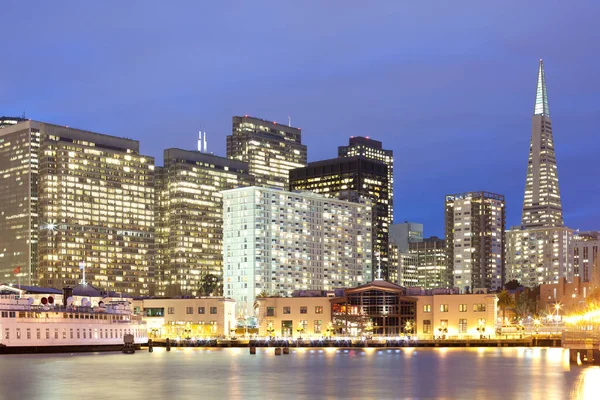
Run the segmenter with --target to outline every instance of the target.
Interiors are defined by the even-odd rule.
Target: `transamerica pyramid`
[[[555,227],[560,227],[564,225],[563,219],[556,160],[548,101],[543,61],[539,60],[537,88],[534,112],[532,119],[532,129],[524,200],[522,218],[522,228]]]

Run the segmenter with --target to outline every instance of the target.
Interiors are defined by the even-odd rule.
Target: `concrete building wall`
[[[327,327],[332,320],[331,307],[331,297],[274,297],[272,298],[261,298],[257,299],[259,304],[258,312],[259,326],[259,335],[266,336],[269,334],[268,329],[270,327],[275,330],[271,333],[277,337],[308,337],[318,338],[325,336]],[[300,325],[305,326],[305,331],[301,334],[297,330]],[[292,327],[291,331],[288,326]]]
[[[550,284],[544,284],[540,285],[540,295],[537,304],[538,313],[556,314],[555,304],[559,304],[559,315],[568,314],[575,311],[579,308],[585,306],[587,298],[595,286],[590,282],[584,282],[580,277],[576,277],[569,283],[566,278],[559,278],[558,283]]]
[[[178,337],[183,338],[187,336],[194,337],[212,337],[229,335],[230,329],[235,328],[236,324],[234,300],[220,297],[206,297],[202,298],[178,299],[159,298],[133,300],[133,308],[142,314],[148,325],[149,337],[168,337],[174,339]]]
[[[496,294],[459,294],[411,296],[418,299],[417,308],[417,335],[436,337],[445,335],[447,337],[479,337],[481,332],[476,329],[484,326],[483,334],[494,336],[497,315]],[[447,333],[438,330],[443,327],[447,328]]]

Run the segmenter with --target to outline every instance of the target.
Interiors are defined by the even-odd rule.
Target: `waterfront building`
[[[389,279],[388,260],[389,243],[388,239],[389,225],[389,215],[388,208],[390,204],[389,196],[388,173],[388,166],[383,162],[360,155],[351,157],[337,158],[309,163],[306,167],[290,171],[290,190],[306,190],[332,198],[343,196],[348,193],[356,193],[361,197],[366,197],[372,200],[374,204],[374,220],[373,233],[374,237],[373,250],[373,264],[377,266],[373,276]]]
[[[599,252],[600,246],[600,231],[591,231],[587,232],[575,232],[572,243],[574,274],[575,277],[579,276],[583,282],[593,282],[595,286],[600,286],[600,256]]]
[[[257,315],[259,323],[259,336],[287,337],[301,337],[308,338],[322,337],[327,335],[327,329],[332,323],[330,297],[323,293],[316,296],[280,297],[265,297],[256,299],[257,305]]]
[[[140,155],[138,141],[29,120],[1,129],[0,136],[2,143],[0,189],[0,229],[3,238],[2,251],[11,261],[2,264],[3,281],[12,272],[11,268],[19,267],[25,281],[37,280],[40,285],[53,287],[74,286],[85,276],[85,281],[103,290],[135,295],[150,293],[152,280],[151,260],[153,256],[154,234],[154,158]]]
[[[564,226],[558,178],[557,166],[543,62],[540,60],[538,68],[536,97],[532,122],[532,127],[521,226],[511,228],[506,234],[506,280],[516,279],[526,286],[531,287],[544,283],[557,283],[562,276],[571,281],[574,275],[573,266],[573,256],[570,248],[573,232]]]
[[[446,196],[445,218],[446,244],[449,265],[453,273],[453,285],[468,293],[478,288],[489,288],[494,290],[502,288],[504,275],[504,255],[505,207],[505,199],[502,195],[481,191],[456,194]]]
[[[393,186],[394,182],[393,167],[394,161],[393,150],[389,150],[383,149],[382,142],[369,138],[371,137],[351,136],[347,146],[338,146],[338,157],[343,158],[357,156],[361,156],[384,163],[387,167],[388,179],[387,178],[388,189],[387,208],[388,216],[387,220],[388,228],[393,224],[393,194],[394,190]],[[421,226],[421,234],[422,232],[422,224]]]
[[[417,300],[417,314],[416,319],[417,331],[422,339],[437,337],[478,338],[482,336],[495,336],[495,332],[497,316],[497,299],[495,293],[466,294],[437,294],[415,295],[409,294]]]
[[[133,301],[134,311],[142,316],[148,327],[148,335],[150,339],[159,338],[181,339],[225,336],[229,335],[231,330],[236,328],[235,307],[235,300],[221,297],[200,297],[198,298],[140,298]]]
[[[254,182],[254,178],[248,174],[248,163],[204,153],[171,148],[164,151],[164,167],[156,169],[156,273],[157,286],[156,295],[162,296],[199,295],[211,295],[204,292],[203,283],[209,274],[221,281],[223,274],[223,257],[222,253],[223,231],[223,210],[222,191],[244,186],[251,186]]]
[[[408,252],[410,243],[415,243],[423,241],[423,224],[405,221],[404,223],[391,224],[389,228],[389,237],[390,243],[395,243],[398,247],[399,251],[404,253]]]
[[[372,203],[368,198],[358,203],[328,198],[309,192],[289,192],[266,188],[250,187],[223,191],[224,210],[223,239],[224,263],[224,295],[235,299],[238,303],[238,314],[243,315],[254,315],[253,306],[256,296],[264,292],[270,295],[291,295],[294,290],[328,290],[338,287],[353,287],[368,281],[372,274],[372,219]]]
[[[414,269],[416,270],[416,280],[415,284],[409,285],[405,282],[405,286],[416,286],[426,289],[452,288],[452,271],[448,266],[448,258],[445,240],[432,235],[432,237],[426,238],[419,242],[414,242],[409,244],[409,253],[414,263]]]
[[[341,336],[349,337],[376,336],[394,336],[415,335],[420,339],[431,339],[435,337],[478,338],[482,335],[494,337],[496,333],[497,304],[496,295],[485,291],[477,294],[458,294],[450,290],[425,290],[421,288],[406,288],[381,280],[376,280],[354,288],[308,293],[297,293],[292,297],[265,297],[257,298],[258,307],[259,335],[265,336],[317,338]]]
[[[232,121],[232,135],[227,136],[227,158],[246,162],[249,166],[249,173],[255,177],[257,186],[276,188],[287,190],[289,179],[289,170],[304,167],[307,162],[307,147],[301,143],[301,129],[256,118],[245,116],[233,116]]]
[[[336,333],[347,336],[371,335],[396,336],[407,334],[416,334],[415,323],[417,319],[417,299],[406,296],[406,289],[400,286],[383,280],[375,280],[358,287],[343,290],[343,295],[331,300],[332,314],[332,322]]]

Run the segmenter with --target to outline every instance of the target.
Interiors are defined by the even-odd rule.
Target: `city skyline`
[[[324,6],[317,15],[293,6],[284,21],[277,18],[285,7],[239,6],[226,13],[230,23],[214,17],[215,10],[201,9],[206,21],[199,30],[186,22],[195,12],[164,11],[161,19],[172,30],[151,35],[156,9],[125,8],[110,18],[114,22],[108,35],[97,25],[106,11],[92,7],[73,18],[66,6],[51,7],[43,4],[26,12],[32,23],[45,32],[41,45],[35,32],[21,32],[20,41],[7,43],[6,52],[18,55],[25,49],[42,58],[62,53],[38,75],[39,69],[18,62],[19,57],[4,57],[0,114],[20,116],[24,110],[28,118],[139,139],[142,153],[156,157],[159,166],[163,149],[172,147],[194,149],[198,130],[207,131],[209,150],[225,156],[225,136],[230,133],[230,118],[234,115],[251,115],[287,124],[290,115],[293,125],[302,128],[309,162],[335,157],[337,147],[346,144],[349,136],[371,136],[395,152],[395,222],[406,220],[425,223],[425,235],[443,236],[443,196],[448,193],[487,190],[507,196],[507,226],[519,224],[523,189],[522,178],[526,170],[534,76],[537,60],[544,58],[553,114],[565,225],[590,231],[600,226],[600,214],[595,203],[600,188],[586,183],[594,180],[595,135],[598,81],[590,54],[580,37],[597,38],[591,19],[600,6],[591,5],[549,10],[534,1],[479,24],[477,16],[489,13],[481,4],[463,15],[465,9],[445,7],[444,17],[427,15],[438,28],[435,34],[413,23],[397,24],[398,15],[425,15],[422,5],[408,5],[386,13],[376,7],[363,10]],[[12,4],[4,10],[7,21],[0,29],[7,36],[25,10]],[[238,22],[261,12],[274,26],[249,26]],[[498,180],[488,184],[484,170],[498,170]],[[299,28],[310,22],[311,29],[276,29],[286,23]],[[31,86],[39,88],[45,96],[29,96]],[[235,23],[236,34],[217,33]],[[460,179],[468,169],[475,169],[467,181]],[[318,37],[327,38],[321,46],[313,46]],[[546,30],[549,23],[563,28]],[[459,30],[455,21],[467,24]],[[183,15],[185,22],[173,23]],[[442,41],[439,32],[448,33]],[[286,62],[269,61],[279,57]]]

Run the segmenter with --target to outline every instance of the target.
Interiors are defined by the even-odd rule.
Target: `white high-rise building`
[[[543,284],[559,283],[559,278],[565,277],[570,283],[573,278],[573,258],[571,247],[573,236],[573,231],[565,227],[558,227],[523,229],[517,227],[506,232],[506,281],[516,280],[526,287],[533,287]]]
[[[536,98],[532,120],[532,129],[527,171],[521,226],[513,227],[506,233],[506,280],[518,280],[524,286],[532,287],[541,284],[553,284],[563,277],[571,281],[574,275],[572,251],[570,247],[574,232],[564,226],[558,179],[557,166],[543,63],[541,59],[538,68]]]
[[[259,187],[248,187],[223,191],[224,222],[223,228],[224,276],[224,295],[237,301],[237,312],[239,316],[253,315],[256,296],[265,293],[269,295],[289,296],[296,290],[325,290],[354,287],[369,281],[372,275],[372,204],[369,199],[358,203],[328,198],[309,192],[291,192]]]
[[[503,260],[504,244],[503,238],[505,225],[505,201],[504,196],[487,192],[471,192],[446,196],[446,245],[449,265],[452,266],[454,286],[466,292],[481,288],[498,289],[503,286],[504,264]]]

